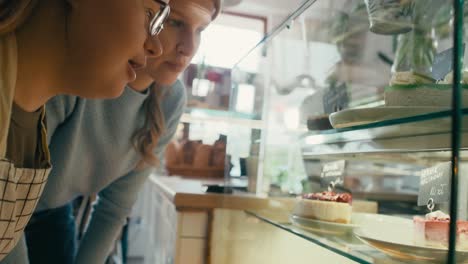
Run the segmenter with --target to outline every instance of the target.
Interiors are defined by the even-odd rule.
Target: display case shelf
[[[266,211],[246,211],[246,213],[259,219],[264,222],[272,225],[294,235],[302,238],[314,244],[324,248],[358,263],[367,264],[381,264],[392,263],[396,264],[411,263],[418,263],[416,262],[401,261],[390,257],[368,246],[362,242],[352,234],[340,235],[330,235],[322,236],[297,227],[293,225],[287,220],[289,217],[286,213],[282,214],[274,213]]]
[[[262,129],[262,120],[258,120],[257,116],[250,114],[243,113],[237,112],[231,112],[219,110],[207,109],[193,108],[189,108],[184,113],[181,118],[181,122],[191,123],[196,122],[209,122],[220,123],[218,122],[229,123],[235,125],[239,125],[244,127],[248,127],[254,129]]]
[[[335,159],[339,158],[354,159],[358,159],[369,158],[374,160],[385,159],[391,159],[392,155],[395,159],[412,160],[420,160],[424,159],[428,162],[449,158],[451,154],[451,111],[442,111],[433,113],[398,119],[387,120],[373,123],[345,128],[320,131],[312,131],[303,135],[301,139],[303,146],[302,151],[306,159],[313,159],[318,157]],[[466,159],[467,155],[466,150],[468,147],[468,140],[463,140],[461,148],[461,157]],[[468,138],[468,122],[464,122],[462,130],[462,138]],[[468,121],[468,109],[463,109],[463,119]]]
[[[311,134],[318,134],[325,135],[334,134],[352,131],[381,128],[384,128],[397,125],[401,125],[413,123],[425,125],[426,129],[426,133],[431,132],[450,131],[451,127],[450,127],[450,119],[448,119],[452,117],[452,110],[445,110],[443,111],[437,111],[430,113],[418,115],[399,118],[385,120],[372,122],[369,122],[366,124],[351,126],[344,128],[340,128],[321,131],[312,131]],[[466,108],[461,110],[464,118],[468,118],[468,108]],[[431,125],[431,121],[441,121],[446,123],[437,123]],[[465,122],[463,122],[465,126],[464,129],[468,129],[468,124]],[[373,111],[373,109],[369,109],[369,111]],[[449,126],[440,126],[443,125],[447,125],[448,124]],[[378,108],[374,110],[377,112]],[[420,122],[426,122],[424,123],[418,123]],[[399,134],[393,134],[397,136]]]
[[[313,227],[309,232],[307,227],[301,227],[289,220],[291,216],[285,211],[278,212],[278,210],[247,210],[247,214],[291,234],[330,251],[347,258],[355,263],[372,264],[404,264],[432,264],[445,263],[445,258],[447,254],[447,249],[411,246],[405,242],[397,243],[399,242],[380,240],[381,244],[376,246],[383,251],[380,251],[368,245],[371,240],[365,237],[365,233],[359,229],[367,224],[374,225],[373,229],[376,230],[389,228],[389,226],[380,226],[384,219],[392,218],[396,226],[412,222],[409,215],[384,216],[376,222],[369,217],[370,221],[375,223],[361,222],[361,226],[340,234],[331,234],[340,230],[335,227],[327,229],[323,226],[322,228]],[[457,263],[468,263],[468,257],[466,251],[457,251]],[[383,233],[389,233],[394,232],[398,235],[408,236],[406,230],[384,230]],[[367,219],[368,215],[373,217],[376,215],[361,213],[362,219]]]
[[[193,116],[198,117],[208,117],[229,118],[235,118],[240,119],[255,120],[259,121],[259,117],[257,115],[253,114],[238,112],[213,109],[203,108],[186,108],[185,113],[190,114]]]

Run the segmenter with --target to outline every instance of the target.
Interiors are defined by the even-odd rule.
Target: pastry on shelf
[[[453,82],[453,71],[449,73],[448,73],[443,80],[438,81],[438,84],[452,84]],[[466,70],[462,72],[461,81],[462,84],[468,84],[468,70],[467,72]]]
[[[201,143],[202,142],[198,140],[198,141],[187,140],[180,145],[182,145],[181,149],[183,154],[183,163],[186,164],[193,164],[194,159],[195,151],[197,148]]]
[[[195,150],[194,158],[193,163],[193,167],[198,168],[206,168],[210,166],[210,161],[212,154],[213,148],[211,145],[203,144],[199,144]]]
[[[421,84],[428,84],[435,83],[434,79],[428,76],[411,71],[406,71],[402,72],[395,72],[392,76],[389,82],[390,86],[400,85]]]
[[[352,202],[352,196],[348,193],[336,193],[332,191],[323,191],[325,192],[304,194],[296,204],[293,210],[293,214],[300,217],[323,221],[347,224],[351,222]]]
[[[324,130],[333,129],[329,119],[329,115],[327,114],[323,114],[321,115],[310,117],[307,120],[307,128],[312,131],[315,130]]]
[[[436,211],[431,213],[426,214],[424,218],[416,215],[413,219],[415,230],[414,236],[415,244],[421,246],[426,246],[440,248],[448,248],[449,232],[450,216],[440,211]],[[459,249],[468,250],[468,221],[457,220],[457,248]]]
[[[385,88],[384,97],[386,106],[415,107],[442,107],[447,108],[452,106],[452,86],[450,85],[452,78],[450,73],[441,83],[435,83],[435,80],[427,76],[413,72],[407,71],[409,72],[399,72],[394,74],[390,82],[390,86]],[[468,90],[464,85],[462,99],[463,105],[468,105]],[[468,74],[467,72],[466,80],[468,81]]]
[[[220,135],[218,139],[215,141],[213,145],[211,158],[210,165],[214,167],[220,168],[224,168],[225,164],[227,137],[224,135]]]
[[[167,166],[174,166],[182,163],[183,159],[183,157],[181,149],[181,144],[175,140],[171,140],[168,144],[166,148],[165,157],[165,162]]]
[[[220,178],[224,177],[226,150],[226,136],[221,135],[219,140],[215,141],[214,145],[203,144],[201,140],[190,140],[186,138],[180,142],[174,141],[168,144],[165,153],[165,163],[167,171],[169,175],[175,175],[191,177],[206,177],[211,178],[216,177]]]

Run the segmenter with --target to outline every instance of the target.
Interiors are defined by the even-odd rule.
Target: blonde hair
[[[137,169],[143,169],[149,166],[159,166],[159,160],[154,151],[161,135],[165,129],[165,122],[161,106],[161,102],[168,88],[160,87],[153,83],[149,89],[149,95],[144,102],[143,106],[145,111],[145,118],[143,126],[134,133],[133,138],[133,143],[135,148],[142,158],[137,165]]]
[[[150,88],[150,96],[144,101],[145,115],[144,126],[136,131],[133,137],[133,143],[135,148],[142,158],[138,164],[136,169],[142,169],[148,166],[155,166],[159,165],[159,158],[154,153],[154,149],[157,145],[160,137],[165,130],[165,122],[161,107],[160,107],[162,99],[168,91],[170,86],[168,87],[158,87],[154,82]],[[213,0],[215,9],[212,18],[213,21],[219,14],[222,8],[223,0]]]
[[[17,28],[28,18],[34,8],[36,4],[39,0],[0,0],[0,35],[8,33],[15,30]]]

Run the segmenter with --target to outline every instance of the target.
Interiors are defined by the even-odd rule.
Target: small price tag
[[[341,161],[329,162],[324,164],[322,169],[321,178],[321,186],[325,188],[327,187],[331,187],[332,189],[337,185],[343,185],[344,181],[344,173],[346,164],[346,160],[339,160]]]
[[[453,63],[453,48],[449,48],[449,49],[443,51],[435,55],[432,67],[431,74],[432,78],[436,80],[440,80],[444,78],[448,73],[452,71]],[[464,54],[465,44],[463,44],[463,52]]]
[[[324,93],[323,100],[324,112],[327,114],[339,111],[347,107],[349,99],[347,91],[346,83],[342,83],[342,84],[335,87],[331,87]]]
[[[432,199],[431,203],[437,204],[449,202],[450,196],[451,170],[451,161],[446,163],[442,163],[436,166],[425,169],[420,172],[420,188],[418,198],[418,206],[424,206],[428,205],[428,202]]]

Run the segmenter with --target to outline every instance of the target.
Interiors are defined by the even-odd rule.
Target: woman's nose
[[[192,57],[195,53],[197,48],[197,39],[195,35],[193,34],[185,33],[182,38],[182,39],[177,46],[177,52],[181,54],[188,57]]]
[[[160,41],[157,35],[155,36],[148,36],[144,44],[145,55],[148,57],[152,57],[153,58],[161,56],[163,51],[161,42]]]

